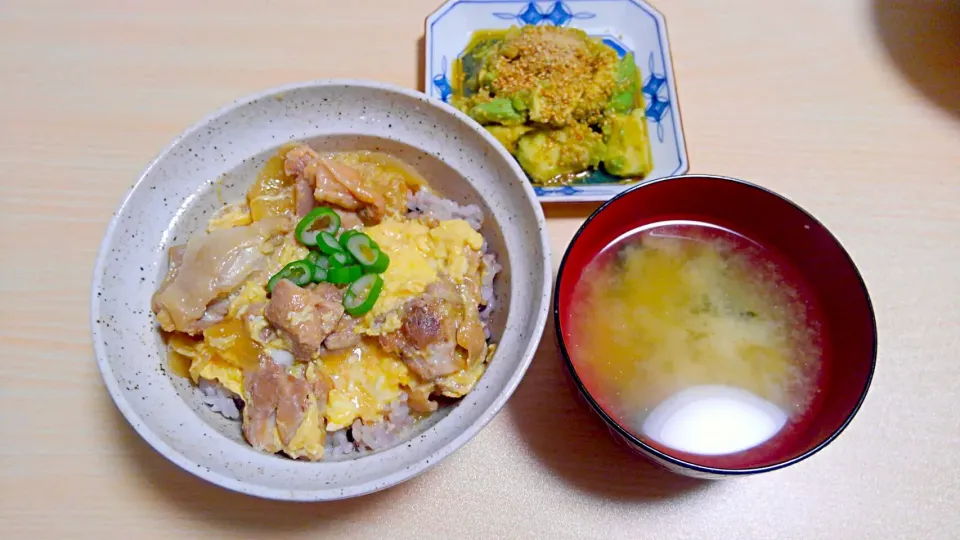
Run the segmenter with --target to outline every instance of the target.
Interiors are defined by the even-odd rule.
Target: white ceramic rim
[[[356,497],[389,488],[423,473],[466,444],[497,415],[516,389],[529,367],[541,340],[548,316],[552,291],[552,261],[544,214],[532,187],[518,164],[494,138],[476,122],[446,103],[416,91],[390,84],[358,79],[319,79],[289,84],[264,90],[236,100],[207,115],[177,136],[163,148],[141,173],[134,184],[125,192],[107,227],[99,248],[92,277],[90,299],[90,324],[94,351],[102,378],[112,399],[126,420],[147,443],[162,455],[184,470],[214,484],[233,491],[269,499],[297,501],[324,501]],[[178,451],[155,435],[130,405],[121,391],[105,353],[100,328],[96,321],[100,319],[96,292],[101,288],[109,246],[116,232],[118,217],[147,175],[186,136],[200,130],[214,119],[257,100],[295,90],[323,86],[350,86],[396,93],[420,100],[458,118],[481,136],[491,148],[505,159],[523,186],[540,229],[541,246],[545,257],[542,298],[542,305],[537,314],[534,329],[518,367],[492,403],[477,420],[444,445],[434,454],[426,456],[411,467],[348,489],[285,490],[251,485],[203,467],[198,467]]]

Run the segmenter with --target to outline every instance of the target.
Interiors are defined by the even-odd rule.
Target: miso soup
[[[779,436],[801,425],[815,403],[822,362],[820,319],[814,300],[804,293],[802,281],[772,253],[748,239],[722,228],[695,222],[663,222],[644,228],[618,240],[587,266],[574,290],[568,341],[572,362],[588,390],[617,422],[640,439],[666,450],[702,456],[726,456],[773,444]]]

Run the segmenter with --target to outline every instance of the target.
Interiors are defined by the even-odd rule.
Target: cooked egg
[[[193,377],[196,383],[200,377],[205,379],[218,381],[225,387],[239,396],[243,396],[243,373],[241,369],[217,357],[212,357],[209,361],[199,369]],[[193,368],[190,373],[194,373]]]
[[[437,388],[441,391],[442,395],[453,398],[457,398],[462,397],[471,391],[485,371],[486,367],[486,363],[478,363],[476,366],[466,368],[458,372],[438,379],[437,382]]]
[[[219,381],[222,385],[238,395],[243,397],[243,368],[257,364],[260,348],[250,337],[243,323],[236,319],[227,318],[223,321],[206,329],[203,341],[199,341],[180,335],[172,336],[169,343],[170,350],[179,355],[188,358],[190,362],[188,373],[195,383],[201,378]]]
[[[309,254],[309,249],[298,242],[294,234],[291,233],[279,238],[274,244],[266,243],[260,248],[262,252],[268,255],[266,272],[260,276],[265,285],[266,279],[282,269],[286,264],[303,259]]]
[[[463,220],[446,220],[431,228],[418,220],[385,219],[381,224],[363,229],[390,258],[390,265],[382,275],[384,283],[380,297],[372,310],[362,318],[357,327],[358,332],[370,335],[377,335],[399,329],[401,322],[395,311],[409,300],[423,293],[429,284],[436,282],[440,274],[446,274],[459,284],[470,272],[476,272],[476,264],[467,257],[468,250],[480,251],[484,239]]]
[[[433,258],[441,269],[457,283],[461,283],[469,270],[469,262],[465,253],[465,247],[479,252],[483,244],[483,237],[464,220],[447,220],[439,222],[437,226],[430,230],[429,237],[431,241]]]
[[[236,295],[231,301],[229,306],[228,317],[233,318],[239,318],[246,314],[250,306],[260,304],[265,304],[267,301],[267,292],[264,286],[253,280],[247,280],[240,288]]]
[[[385,352],[373,341],[366,340],[354,349],[324,357],[316,362],[317,367],[330,378],[334,388],[329,392],[326,413],[328,431],[335,431],[351,425],[358,418],[367,423],[375,422],[381,420],[390,403],[398,398],[402,386],[411,382],[411,375],[407,367],[394,356]]]
[[[245,203],[236,203],[223,206],[215,215],[208,221],[207,231],[212,232],[216,230],[227,229],[240,226],[250,225],[253,221],[251,215],[249,206]]]
[[[316,397],[311,394],[308,398],[308,406],[302,422],[288,445],[283,446],[284,452],[292,458],[307,457],[312,460],[323,458],[326,434],[322,426],[322,420],[318,408]]]
[[[323,416],[320,412],[316,397],[311,393],[308,397],[308,405],[301,423],[290,442],[283,447],[284,452],[293,458],[306,457],[312,460],[318,460],[323,457],[326,438],[323,422]],[[308,381],[313,382],[318,378],[314,365],[309,365],[306,370],[305,377]]]
[[[240,320],[227,318],[223,321],[211,326],[203,331],[204,341],[217,357],[241,369],[255,368],[259,363],[261,348],[250,336],[244,323]]]
[[[169,348],[177,354],[190,359],[188,374],[196,384],[201,377],[210,380],[215,380],[239,396],[243,396],[243,373],[241,368],[217,356],[211,347],[205,341],[197,341],[175,334],[169,341]]]
[[[237,293],[231,301],[227,317],[243,320],[248,334],[256,343],[263,347],[269,347],[289,350],[289,344],[285,344],[281,339],[275,338],[264,340],[262,331],[270,326],[263,314],[263,310],[268,300],[268,295],[265,285],[265,277],[274,273],[290,262],[303,259],[309,253],[308,249],[299,244],[291,234],[282,239],[279,245],[273,246],[273,250],[267,262],[267,272],[260,274],[255,274],[241,285]]]
[[[483,360],[458,372],[438,379],[436,383],[437,389],[441,391],[442,395],[453,398],[463,397],[471,391],[484,373],[489,362],[496,350],[496,345],[491,345],[487,347],[487,352]]]

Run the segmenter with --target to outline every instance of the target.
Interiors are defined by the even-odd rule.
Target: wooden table
[[[312,2],[53,2],[5,0],[0,4],[0,283],[4,297],[0,328],[0,538],[205,538],[584,537],[707,538],[960,538],[960,140],[960,3],[908,0],[771,2],[755,0],[657,2],[668,21],[692,171],[743,177],[779,191],[811,211],[836,233],[859,265],[871,291],[879,321],[880,355],[871,394],[851,427],[831,447],[796,467],[756,477],[706,484],[661,473],[618,449],[565,388],[551,329],[519,390],[503,412],[478,437],[440,466],[403,485],[368,497],[330,504],[281,504],[233,494],[186,474],[151,450],[121,418],[100,381],[89,338],[88,290],[97,244],[123,191],[161,147],[204,114],[237,97],[286,82],[323,77],[369,78],[416,87],[420,80],[423,20],[439,0]],[[592,205],[547,207],[556,265],[567,242]]]

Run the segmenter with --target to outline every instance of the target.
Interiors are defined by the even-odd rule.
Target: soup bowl
[[[654,180],[631,189],[604,204],[590,216],[575,235],[563,258],[555,287],[554,304],[556,331],[566,366],[583,400],[601,417],[615,437],[636,452],[679,474],[712,479],[770,471],[794,464],[814,454],[835,439],[852,420],[866,396],[874,370],[877,350],[876,322],[868,291],[852,259],[833,235],[819,221],[792,202],[764,188],[738,179],[701,175],[687,175]],[[573,345],[572,333],[579,323],[590,333],[589,321],[578,320],[573,304],[575,287],[589,265],[609,247],[634,232],[657,223],[678,221],[700,223],[734,232],[766,248],[803,280],[809,301],[817,303],[820,314],[821,367],[814,391],[815,398],[801,425],[754,448],[717,457],[686,453],[653,441],[625,425],[578,368],[596,359],[576,356],[588,354]]]

